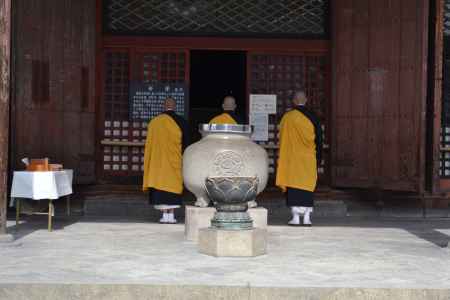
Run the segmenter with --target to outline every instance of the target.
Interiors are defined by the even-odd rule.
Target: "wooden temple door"
[[[109,48],[104,50],[103,59],[103,91],[102,112],[103,120],[100,126],[99,161],[99,170],[102,180],[108,182],[133,183],[139,183],[143,172],[144,146],[148,122],[150,120],[137,121],[130,118],[129,90],[131,82],[150,83],[158,82],[163,83],[188,83],[188,70],[189,52],[184,50],[138,49],[140,48]],[[155,114],[162,111],[162,104],[155,104]]]
[[[425,127],[428,15],[429,1],[418,0],[398,1],[379,0],[381,1],[364,0],[352,1],[341,0],[333,2],[333,60],[332,65],[335,69],[333,78],[332,129],[333,142],[332,173],[332,185],[339,187],[377,188],[381,189],[422,192],[424,188],[425,178]]]
[[[269,169],[272,181],[276,170],[276,165],[278,149],[278,125],[281,120],[282,115],[292,107],[291,99],[296,90],[304,90],[308,97],[308,106],[317,113],[320,118],[324,134],[324,144],[323,159],[318,170],[319,174],[319,182],[322,184],[329,184],[329,163],[328,130],[330,97],[329,92],[329,75],[328,50],[326,49],[322,52],[300,52],[284,53],[248,52],[247,63],[248,94],[273,94],[277,95],[277,115],[269,115],[269,141],[259,143],[268,150],[270,166]]]

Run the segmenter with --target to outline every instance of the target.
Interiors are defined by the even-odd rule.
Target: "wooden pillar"
[[[429,85],[430,83],[429,106],[429,120],[428,129],[431,135],[430,144],[432,153],[429,157],[428,166],[428,170],[431,180],[429,188],[433,194],[437,194],[440,190],[440,176],[439,174],[441,154],[441,139],[440,141],[442,122],[441,118],[442,110],[442,99],[443,69],[443,40],[444,36],[443,32],[444,28],[444,13],[445,5],[444,0],[434,0],[434,12],[429,11],[433,18],[431,24],[432,28],[431,35],[433,46],[429,54],[430,56],[430,62],[429,71],[431,71]]]
[[[7,199],[7,178],[8,166],[9,120],[10,72],[10,39],[11,19],[11,0],[0,0],[0,234],[6,233],[6,221]]]

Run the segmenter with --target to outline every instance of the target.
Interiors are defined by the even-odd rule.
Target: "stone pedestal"
[[[214,207],[208,207],[204,208],[193,206],[186,206],[185,219],[185,239],[192,241],[197,242],[199,229],[203,228],[207,228],[211,226],[211,219],[213,218],[215,211],[216,211]],[[248,210],[249,215],[253,220],[253,225],[255,228],[266,229],[267,227],[267,209],[260,207],[252,208]]]
[[[265,229],[256,228],[249,230],[222,230],[211,228],[204,228],[199,230],[198,248],[200,253],[218,257],[253,257],[266,254],[267,232]]]
[[[267,229],[268,219],[268,211],[266,208],[260,207],[255,207],[257,208],[252,208],[248,210],[248,212],[253,221],[253,226],[256,228],[264,229],[265,230]]]
[[[14,241],[14,237],[10,234],[0,234],[0,244],[3,243],[9,243]]]
[[[215,207],[207,207],[203,208],[194,206],[186,206],[185,211],[185,238],[188,240],[197,242],[198,238],[198,232],[200,228],[206,228],[210,226],[210,222],[215,212]]]

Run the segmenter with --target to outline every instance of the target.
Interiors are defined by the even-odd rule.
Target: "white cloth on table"
[[[54,200],[64,196],[72,194],[73,170],[63,170],[61,171],[15,171],[13,175],[10,206],[14,206],[14,198],[27,198],[35,200],[48,199]]]

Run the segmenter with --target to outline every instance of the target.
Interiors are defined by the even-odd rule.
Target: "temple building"
[[[278,144],[278,124],[282,115],[291,108],[291,97],[296,90],[305,90],[309,100],[308,105],[320,117],[324,134],[323,158],[319,169],[320,191],[330,194],[334,191],[368,190],[399,192],[422,199],[428,205],[448,205],[446,194],[450,189],[450,37],[450,0],[284,0],[280,1],[226,0],[165,1],[143,0],[3,0],[1,15],[4,21],[0,23],[2,76],[7,79],[7,66],[10,61],[10,81],[4,80],[0,89],[0,116],[5,125],[0,128],[0,141],[4,140],[0,148],[1,168],[5,175],[0,190],[6,193],[12,172],[24,168],[21,159],[46,157],[73,170],[77,187],[91,186],[140,189],[147,121],[161,111],[161,98],[169,94],[177,99],[177,111],[190,122],[193,140],[200,139],[196,128],[220,112],[222,99],[229,94],[236,98],[239,114],[248,121],[250,94],[276,95],[276,113],[269,116],[268,140],[259,142],[269,153],[271,185],[276,167]],[[5,220],[6,194],[2,194],[0,216]]]

